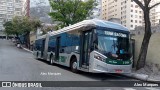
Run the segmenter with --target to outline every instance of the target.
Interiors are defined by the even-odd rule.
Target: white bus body
[[[66,27],[57,31],[52,32],[48,34],[44,35],[40,37],[35,41],[34,50],[34,57],[49,61],[51,65],[52,64],[54,63],[62,65],[69,67],[71,67],[72,71],[75,72],[79,70],[87,72],[100,73],[131,73],[132,63],[133,62],[132,57],[130,43],[130,34],[127,28],[119,24],[114,23],[112,22],[95,19],[91,19],[93,20],[85,20],[76,24]]]

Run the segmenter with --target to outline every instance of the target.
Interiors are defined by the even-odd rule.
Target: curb
[[[121,74],[128,77],[130,77],[144,81],[147,81],[148,77],[150,76],[143,74],[129,73],[131,74]]]
[[[160,80],[154,80],[156,79],[149,78],[149,75],[143,74],[131,73],[129,74],[120,74],[122,75],[133,78],[144,81],[156,83],[158,83],[156,82]]]
[[[32,53],[34,52],[26,48],[22,47],[22,49],[31,53]]]

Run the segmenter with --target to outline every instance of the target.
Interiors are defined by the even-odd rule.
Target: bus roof
[[[46,35],[48,34],[45,34],[41,36],[38,36],[36,40],[46,38]]]
[[[90,29],[91,28],[102,28],[100,27],[105,28],[110,28],[117,29],[121,31],[130,31],[128,29],[120,24],[108,21],[97,19],[93,19],[89,20],[85,20],[80,22],[67,27],[65,27],[57,31],[54,31],[48,34],[52,35],[50,36],[62,33],[71,31],[76,30],[82,30],[82,31]],[[86,29],[87,27],[88,29]]]

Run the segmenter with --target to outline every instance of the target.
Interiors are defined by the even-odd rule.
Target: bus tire
[[[77,67],[77,61],[76,57],[73,57],[71,60],[70,67],[72,72],[77,73],[78,72]]]
[[[53,55],[51,53],[49,63],[51,65],[53,65]]]

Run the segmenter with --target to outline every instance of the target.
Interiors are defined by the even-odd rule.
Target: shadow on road
[[[125,80],[123,79],[127,80],[131,80],[131,78],[123,76],[118,74],[110,73],[92,73],[80,71],[77,73],[74,74],[79,74],[84,76],[90,78],[102,81],[113,80]],[[72,73],[74,72],[71,72],[70,68],[68,67],[57,64],[53,64],[53,65],[50,66],[55,66],[62,69],[69,71]],[[44,63],[50,65],[48,61],[41,59],[36,59],[36,60]]]

